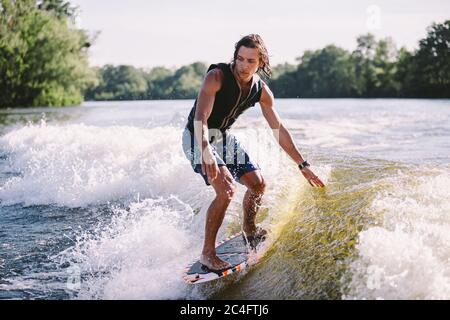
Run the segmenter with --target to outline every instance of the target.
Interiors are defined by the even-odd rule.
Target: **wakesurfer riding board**
[[[186,283],[193,284],[203,283],[224,277],[237,272],[243,270],[249,266],[256,264],[258,259],[257,248],[257,244],[265,240],[265,235],[256,243],[254,242],[248,243],[242,232],[241,232],[227,238],[216,245],[216,253],[219,258],[231,264],[230,268],[220,271],[212,271],[197,260],[186,267],[183,273],[183,278]]]

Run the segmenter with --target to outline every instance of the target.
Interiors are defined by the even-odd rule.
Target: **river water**
[[[260,261],[256,266],[230,277],[202,285],[188,286],[181,279],[183,267],[200,255],[206,211],[215,194],[191,168],[183,153],[181,145],[182,130],[193,101],[87,102],[77,107],[2,110],[0,114],[0,298],[7,299],[450,299],[450,100],[278,99],[275,107],[303,155],[312,165],[312,169],[327,185],[325,189],[312,189],[292,162],[279,148],[257,106],[240,117],[232,129],[260,168],[268,186],[257,221],[271,232]],[[218,235],[219,240],[240,230],[244,186],[237,184],[238,188]]]

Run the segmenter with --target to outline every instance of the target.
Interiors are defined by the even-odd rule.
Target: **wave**
[[[357,248],[359,257],[351,264],[349,272],[353,275],[344,299],[450,299],[450,235],[448,231],[450,227],[450,201],[448,197],[448,189],[450,185],[450,167],[444,165],[437,167],[424,166],[418,170],[417,168],[400,171],[395,175],[385,180],[386,188],[378,193],[372,203],[371,210],[374,214],[382,217],[380,223],[360,233]]]
[[[181,280],[181,272],[185,265],[200,255],[206,211],[214,196],[213,189],[205,186],[202,178],[193,172],[181,149],[181,128],[169,126],[150,128],[139,128],[124,126],[99,127],[80,124],[71,124],[63,126],[49,125],[44,122],[39,125],[30,125],[12,131],[0,138],[0,147],[7,155],[6,167],[17,175],[6,179],[0,190],[2,205],[21,204],[27,206],[46,205],[75,208],[107,205],[112,212],[109,217],[100,217],[94,226],[83,226],[72,236],[74,243],[65,250],[53,255],[51,259],[59,279],[69,278],[68,282],[61,282],[59,289],[69,293],[71,298],[132,299],[151,299],[208,298],[221,291],[223,283],[217,282],[210,287],[200,288],[187,287]],[[234,132],[261,167],[268,184],[258,222],[269,228],[276,239],[280,224],[287,222],[282,216],[287,211],[282,204],[287,195],[294,194],[306,185],[293,162],[284,156],[269,132],[262,128],[252,128]],[[240,230],[242,221],[242,203],[245,189],[237,183],[238,191],[228,209],[224,223],[218,234],[217,240]],[[37,289],[42,279],[37,272],[35,277],[7,279],[9,291],[31,281]],[[76,210],[63,209],[66,214],[76,214]],[[109,202],[122,204],[116,208]],[[290,207],[296,201],[288,201]]]
[[[254,299],[448,299],[450,295],[449,201],[447,195],[450,179],[448,164],[418,167],[396,161],[374,160],[363,157],[346,158],[336,154],[306,151],[312,163],[321,163],[313,169],[328,184],[325,190],[310,189],[293,163],[280,149],[270,134],[259,122],[254,125],[238,127],[235,133],[261,168],[268,186],[257,222],[270,230],[270,238],[261,261],[256,266],[233,277],[204,285],[186,286],[180,279],[183,267],[198,256],[201,249],[206,211],[214,195],[212,187],[206,187],[201,177],[193,172],[181,149],[181,127],[168,125],[146,128],[126,126],[99,126],[79,124],[49,125],[44,122],[39,125],[28,125],[11,131],[0,138],[2,173],[9,172],[0,187],[1,205],[48,206],[82,208],[107,206],[112,212],[108,219],[100,217],[92,228],[83,227],[73,235],[74,244],[52,257],[58,279],[65,279],[52,286],[53,290],[65,290],[72,298],[103,299],[178,299],[183,298]],[[237,192],[230,205],[218,239],[239,231],[242,220],[242,202],[245,188],[237,183]],[[35,279],[19,277],[7,279],[6,289],[36,288],[48,274],[37,271]],[[76,210],[64,209],[65,214],[76,214]],[[121,203],[116,209],[111,203]]]

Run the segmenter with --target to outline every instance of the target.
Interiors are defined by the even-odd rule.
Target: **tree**
[[[87,57],[88,38],[85,32],[74,28],[73,24],[66,18],[61,18],[47,10],[39,9],[35,1],[27,0],[16,1],[8,0],[1,0],[0,5],[0,107],[55,106],[78,104],[82,102],[84,89],[91,83],[95,82],[94,72],[89,68]]]
[[[450,97],[450,19],[441,24],[433,23],[428,29],[427,37],[419,41],[419,48],[413,60],[416,65],[414,72],[416,77],[415,84],[421,87],[421,91],[418,95],[422,97],[442,97],[440,98]]]
[[[288,72],[278,75],[276,79],[271,80],[270,83],[272,90],[275,96],[281,98],[297,98],[301,95],[297,87],[297,71],[296,73],[297,68],[295,68],[295,71]]]
[[[315,51],[306,51],[303,56],[299,59],[300,63],[296,72],[296,79],[297,85],[296,96],[305,97],[322,97],[326,98],[335,97],[347,97],[354,96],[356,91],[356,81],[354,67],[352,63],[350,53],[343,49],[337,47],[333,45],[329,45],[323,49]]]
[[[395,97],[399,95],[401,84],[396,79],[398,52],[395,44],[391,38],[387,38],[378,41],[376,48],[375,56],[373,60],[374,72],[373,79],[374,79],[372,95],[378,97]]]
[[[356,80],[358,85],[357,92],[359,96],[373,95],[376,80],[375,79],[375,72],[374,67],[372,62],[375,56],[376,52],[376,41],[374,35],[370,34],[366,34],[358,37],[357,40],[357,48],[353,51],[352,55],[352,59],[355,66],[355,72]]]
[[[200,88],[207,69],[206,65],[200,62],[197,62],[190,65],[179,68],[175,73],[172,79],[172,86],[173,90],[172,91],[171,96],[176,99],[180,99],[195,98],[197,95]]]
[[[125,65],[120,65],[116,67],[111,65],[106,65],[98,70],[99,83],[96,87],[88,89],[86,96],[88,99],[103,100],[133,100],[145,98],[147,87],[147,82],[144,76],[144,72],[131,66]]]
[[[355,66],[355,71],[358,87],[358,95],[366,97],[395,97],[400,94],[401,84],[396,78],[397,67],[398,51],[394,42],[391,38],[387,38],[377,41],[375,37],[371,34],[367,34],[357,37],[357,47],[352,54],[352,59]]]
[[[192,99],[196,97],[200,88],[207,69],[206,64],[199,62],[194,63],[180,68],[174,72],[164,67],[156,67],[147,72],[133,67],[124,65],[116,67],[111,65],[107,65],[97,70],[98,76],[100,80],[99,84],[90,88],[86,92],[86,99],[102,100],[145,99]]]
[[[67,18],[73,19],[76,15],[76,10],[68,1],[60,0],[39,0],[41,1],[37,1],[37,8],[41,10],[47,11],[53,13],[56,17],[60,19]]]
[[[285,63],[283,64],[279,64],[272,68],[272,73],[271,80],[275,80],[277,79],[284,74],[288,73],[293,72],[297,69],[297,66],[289,63]]]
[[[414,88],[415,84],[415,75],[417,72],[413,70],[417,68],[416,67],[413,60],[415,55],[406,49],[407,48],[402,47],[399,51],[398,55],[398,59],[396,65],[396,72],[395,76],[396,82],[400,84],[400,88],[398,94],[399,97],[414,97],[417,88]]]
[[[418,51],[410,52],[404,48],[398,50],[393,40],[389,38],[377,40],[373,34],[360,35],[357,39],[357,48],[351,53],[333,45],[314,51],[306,51],[298,60],[298,65],[280,64],[274,67],[272,79],[267,80],[276,96],[285,98],[308,97],[333,98],[342,97],[450,97],[450,61],[449,57],[450,47],[450,21],[441,24],[434,24],[429,28],[427,38],[420,40]],[[123,86],[118,82],[131,83],[143,83],[129,76],[119,80],[114,72],[100,72],[101,85],[87,92],[95,92],[96,99],[107,99],[124,98],[126,90],[139,92],[139,94],[128,94],[129,98],[150,99],[191,99],[196,98],[206,71],[205,63],[196,62],[190,65],[183,66],[176,70],[172,70],[162,67],[156,67],[147,72],[141,70],[139,78],[143,77],[147,85],[147,91],[142,95],[143,86]],[[115,89],[111,90],[111,84],[105,85],[110,81],[116,85]]]
[[[171,80],[174,73],[173,71],[164,67],[156,67],[152,69],[151,68],[150,72],[144,75],[146,79],[148,87],[146,97],[148,99],[165,99],[169,96],[172,91],[171,84]]]

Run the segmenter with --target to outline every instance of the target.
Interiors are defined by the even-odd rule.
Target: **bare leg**
[[[256,216],[261,205],[262,195],[264,194],[256,192],[252,190],[248,189],[244,195],[243,204],[244,217],[243,218],[243,229],[246,234],[252,234],[256,233]]]
[[[261,205],[262,197],[264,193],[265,189],[265,185],[264,180],[259,171],[254,171],[246,174],[241,177],[240,180],[248,188],[244,196],[243,203],[243,210],[244,214],[243,221],[243,229],[246,235],[255,235],[257,231],[256,222],[256,216]]]
[[[201,257],[200,258],[200,262],[209,268],[215,270],[225,269],[231,267],[229,263],[222,260],[217,256],[215,248],[216,239],[218,231],[223,221],[226,210],[235,192],[235,186],[233,183],[233,179],[227,168],[221,165],[219,175],[211,184],[214,188],[216,192],[216,196],[208,208],[205,227],[205,235],[204,244]]]

